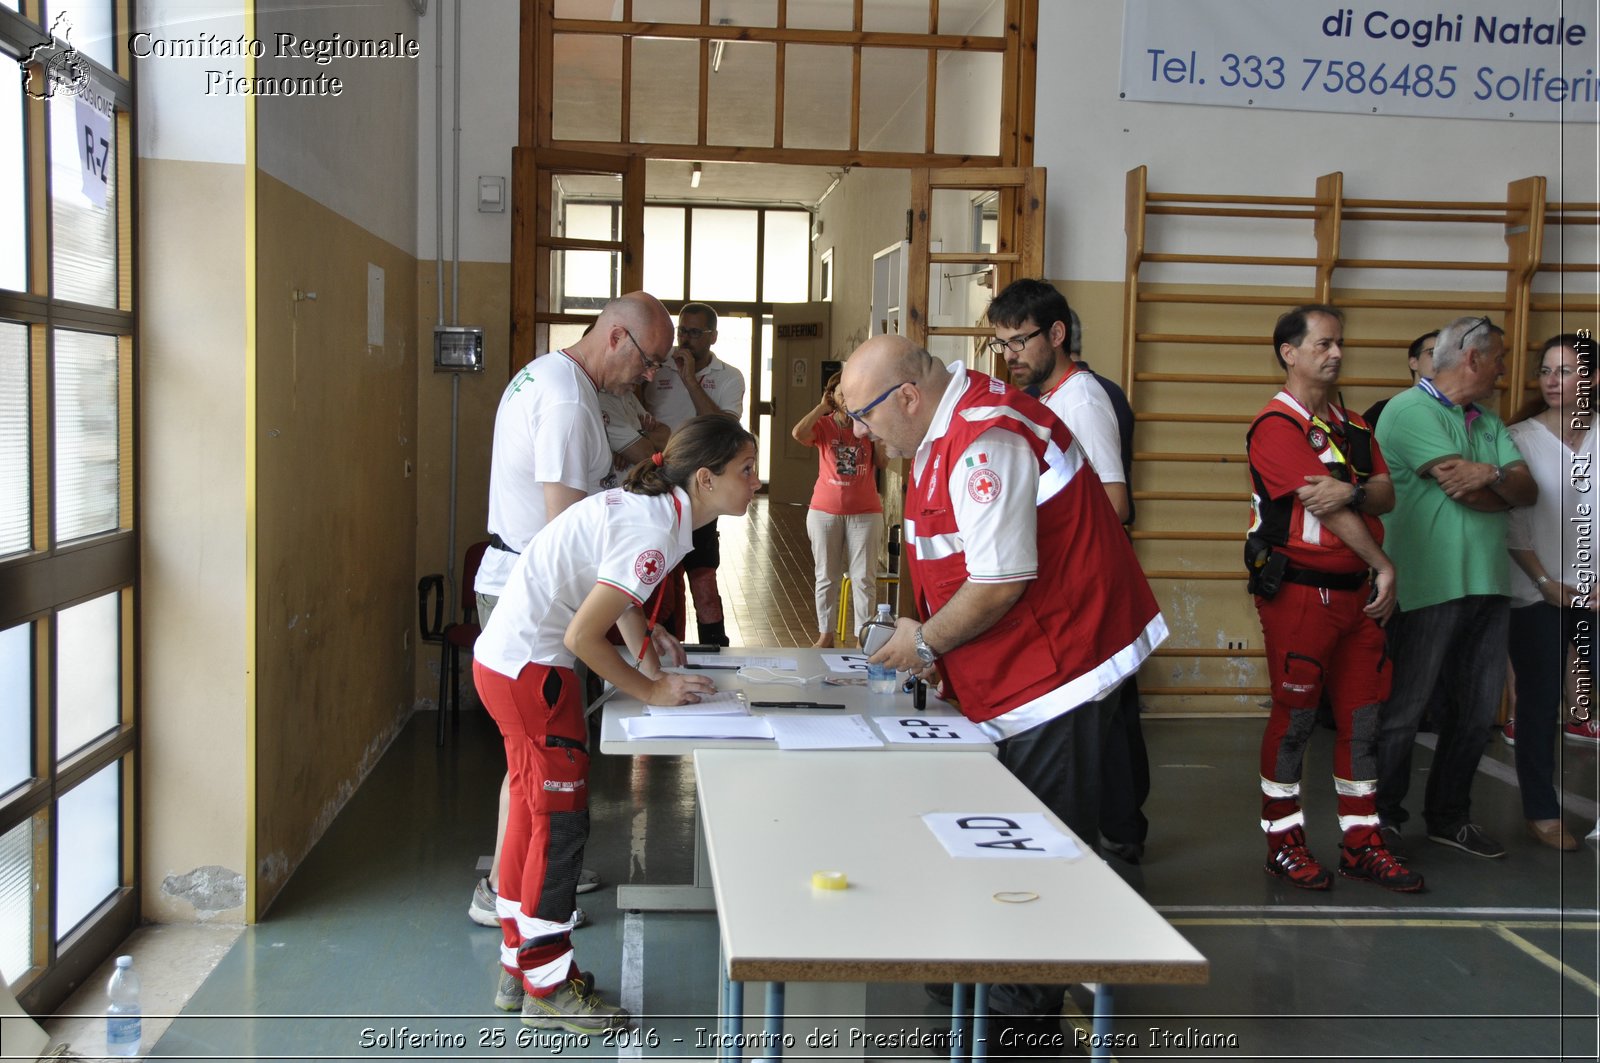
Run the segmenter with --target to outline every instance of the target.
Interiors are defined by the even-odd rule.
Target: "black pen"
[[[750,704],[752,708],[778,708],[801,709],[835,709],[842,710],[848,707],[842,703],[823,703],[811,701],[752,701]]]
[[[732,670],[736,671],[742,666],[735,664],[686,663],[683,667],[688,669],[711,670]]]

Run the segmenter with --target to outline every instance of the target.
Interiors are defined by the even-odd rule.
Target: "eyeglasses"
[[[1487,326],[1493,328],[1490,318],[1486,315],[1478,319],[1469,327],[1462,334],[1458,342],[1460,347],[1464,350],[1466,346],[1466,339],[1479,329]]]
[[[716,330],[712,329],[691,328],[679,326],[676,330],[677,334],[681,337],[693,340]]]
[[[1003,356],[1008,350],[1013,353],[1019,353],[1023,351],[1030,340],[1044,332],[1045,328],[1041,327],[1029,333],[1010,337],[1006,339],[995,338],[987,341],[986,345],[991,353]]]
[[[625,326],[620,326],[628,337],[633,343],[647,372],[656,372],[666,367],[671,360],[670,352],[667,357],[660,360],[651,360],[637,340]]]
[[[910,381],[903,381],[892,386],[869,403],[857,410],[845,409],[846,415],[854,420],[864,422],[866,415],[883,402],[896,391]]]

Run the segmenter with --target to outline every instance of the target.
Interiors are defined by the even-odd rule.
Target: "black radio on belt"
[[[1244,558],[1248,574],[1247,591],[1266,600],[1273,598],[1280,590],[1288,563],[1288,555],[1273,551],[1270,544],[1262,538],[1251,536],[1246,538]]]

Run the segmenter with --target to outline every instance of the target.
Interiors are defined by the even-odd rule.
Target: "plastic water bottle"
[[[883,603],[878,606],[877,615],[862,626],[861,634],[862,652],[869,656],[875,653],[889,641],[896,629],[891,604]],[[892,694],[896,691],[897,678],[895,670],[889,666],[868,663],[868,690],[875,694]]]
[[[115,970],[108,984],[109,1005],[106,1012],[106,1034],[107,1054],[114,1056],[136,1056],[139,1052],[142,1035],[141,1023],[142,1013],[139,1000],[140,985],[138,976],[133,967],[133,957],[124,955],[117,958]]]

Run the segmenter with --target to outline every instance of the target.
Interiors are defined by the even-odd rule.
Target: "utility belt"
[[[1298,567],[1290,564],[1287,554],[1273,550],[1271,544],[1260,538],[1248,536],[1245,547],[1245,561],[1249,578],[1247,586],[1249,593],[1267,599],[1273,598],[1279,591],[1284,581],[1329,590],[1359,590],[1367,585],[1370,577],[1366,570],[1344,573],[1332,573]]]

